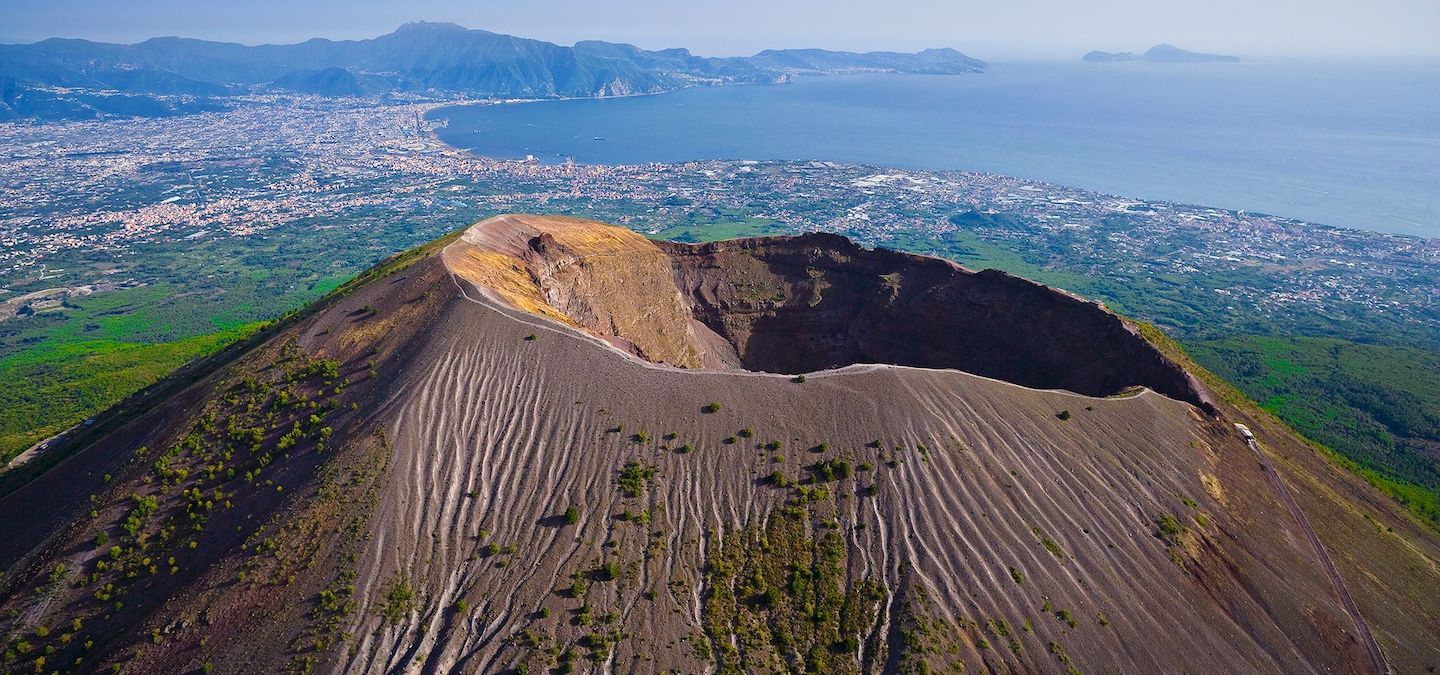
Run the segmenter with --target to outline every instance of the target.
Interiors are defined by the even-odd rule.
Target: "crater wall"
[[[510,215],[479,222],[445,253],[449,269],[512,305],[578,327],[642,359],[685,368],[732,369],[794,374],[872,363],[958,370],[1038,389],[1060,389],[1093,396],[1113,395],[1137,385],[1209,409],[1201,387],[1122,319],[1093,302],[998,271],[974,272],[941,259],[861,247],[843,236],[823,234],[745,239],[694,245],[648,240],[627,229],[575,218]]]
[[[656,242],[673,260],[677,285],[689,301],[694,316],[733,345],[743,367],[756,371],[800,373],[860,363],[882,363],[934,368],[950,368],[1039,389],[1062,389],[1095,396],[1112,395],[1133,386],[1145,386],[1176,399],[1204,406],[1199,388],[1181,368],[1169,361],[1120,318],[1092,302],[996,270],[973,272],[946,261],[885,250],[867,250],[839,235],[809,234],[797,237],[770,237],[693,245]]]

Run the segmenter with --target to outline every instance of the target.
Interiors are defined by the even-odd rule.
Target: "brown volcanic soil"
[[[1373,672],[1373,666],[1314,551],[1229,419],[1249,422],[1320,533],[1390,661],[1400,673],[1440,664],[1438,542],[1365,484],[1335,469],[1284,429],[1222,400],[1215,416],[1196,408],[1204,390],[1117,318],[1088,303],[1018,280],[814,236],[686,247],[658,244],[582,220],[506,217],[477,225],[458,242],[357,288],[0,501],[0,627],[13,651],[5,667],[24,668],[51,646],[50,667],[136,672],[319,670],[488,672],[566,662],[588,670],[908,670],[962,663],[968,670],[1131,672]],[[1101,399],[1071,391],[1109,394],[1133,385],[1150,388]],[[800,381],[778,373],[826,367]]]

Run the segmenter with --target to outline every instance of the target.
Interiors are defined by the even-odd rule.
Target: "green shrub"
[[[819,462],[808,467],[816,481],[821,483],[847,479],[851,477],[852,473],[851,465],[846,460],[828,460]]]
[[[1039,528],[1035,527],[1031,531],[1040,539],[1040,543],[1053,555],[1058,559],[1063,560],[1065,556],[1064,552],[1057,542],[1050,538]]]
[[[1168,513],[1157,515],[1155,519],[1156,529],[1154,536],[1170,545],[1176,544],[1181,536],[1189,529],[1175,517]]]
[[[621,493],[627,498],[638,498],[658,471],[657,467],[647,466],[633,459],[626,462],[619,471],[618,481]]]
[[[389,623],[398,623],[406,617],[415,606],[415,592],[408,584],[408,580],[403,577],[397,577],[389,582],[383,592],[383,602],[379,608],[380,615]]]

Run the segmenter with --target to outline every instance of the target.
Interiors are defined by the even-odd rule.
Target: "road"
[[[1392,672],[1380,649],[1325,547],[1288,489],[1275,470],[1267,455],[1260,450],[1253,435],[1245,425],[1237,423],[1236,427],[1245,438],[1247,444],[1259,460],[1276,490],[1309,540],[1355,626],[1358,635],[1369,651],[1377,672],[1388,675]]]
[[[92,423],[93,418],[89,418],[83,422],[72,426],[54,435],[37,442],[24,451],[14,457],[7,463],[0,466],[0,474],[12,470],[36,458],[55,447],[73,432],[85,425]]]

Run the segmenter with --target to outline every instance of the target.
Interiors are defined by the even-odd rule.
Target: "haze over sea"
[[[995,63],[984,74],[956,76],[861,75],[803,78],[792,84],[689,89],[655,96],[448,107],[430,113],[449,122],[438,134],[448,144],[488,156],[611,164],[718,159],[817,159],[892,167],[993,172],[1129,196],[1262,212],[1324,224],[1432,237],[1440,236],[1440,63],[1245,62],[1236,64],[1073,63]]]

